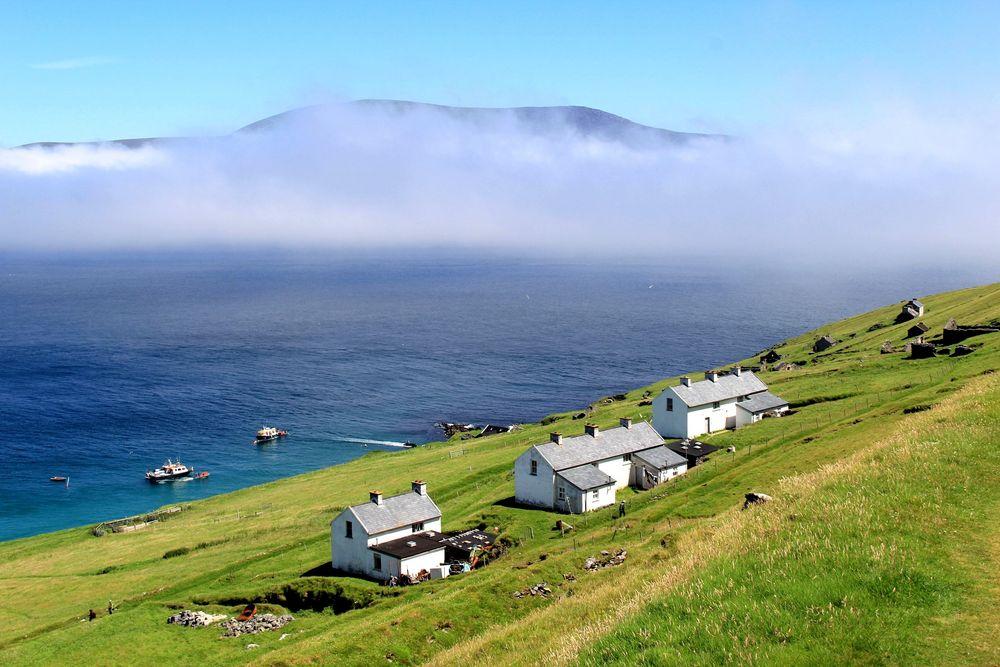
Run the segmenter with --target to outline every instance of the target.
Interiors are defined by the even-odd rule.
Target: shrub
[[[167,559],[188,554],[192,550],[188,547],[182,547],[178,548],[172,549],[163,554],[163,559]]]

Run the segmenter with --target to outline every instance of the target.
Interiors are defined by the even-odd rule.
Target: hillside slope
[[[798,370],[761,373],[773,390],[793,402],[797,414],[711,437],[712,443],[737,449],[651,492],[622,491],[630,510],[624,521],[607,510],[569,519],[577,528],[565,536],[552,528],[559,514],[513,507],[512,461],[529,444],[544,441],[550,429],[573,434],[583,429],[568,413],[485,441],[437,443],[400,453],[373,453],[349,464],[202,501],[147,531],[96,537],[83,527],[0,545],[0,657],[10,664],[80,663],[85,664],[382,664],[463,664],[484,659],[500,664],[641,662],[743,663],[750,655],[788,663],[810,656],[840,656],[873,664],[996,662],[995,570],[1000,489],[991,438],[996,431],[1000,334],[972,338],[973,355],[916,360],[878,352],[883,340],[901,345],[907,325],[892,325],[896,304],[803,334],[777,347],[786,359],[805,361]],[[403,491],[418,474],[444,512],[446,531],[484,523],[520,542],[506,557],[470,575],[389,591],[368,582],[318,575],[329,554],[328,522],[343,505],[359,502],[374,485],[391,494]],[[164,619],[179,607],[231,613],[247,598],[268,602],[297,615],[284,641],[278,633],[254,636],[252,653],[246,638],[220,639],[217,630],[168,627]],[[999,284],[926,297],[926,323],[937,332],[951,316],[966,324],[1000,318]],[[608,428],[621,416],[650,417],[641,400],[675,380],[666,380],[595,406],[594,421]],[[591,574],[580,567],[585,557],[619,546],[630,551],[626,564]],[[751,489],[775,496],[773,505],[740,513],[742,495]],[[115,616],[80,622],[88,608],[103,609],[110,597],[120,606]],[[827,332],[843,342],[823,354],[810,354],[812,340]],[[554,595],[515,599],[512,593],[543,581]],[[915,640],[917,628],[930,634],[929,645]],[[337,614],[349,605],[369,605]]]

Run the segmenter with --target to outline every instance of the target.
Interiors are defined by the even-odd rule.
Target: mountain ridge
[[[672,145],[681,146],[698,140],[726,140],[727,135],[683,132],[645,125],[603,110],[579,105],[498,107],[476,107],[454,106],[403,100],[364,99],[343,103],[321,104],[294,108],[252,122],[226,135],[217,135],[169,137],[149,137],[76,142],[42,141],[19,145],[13,148],[53,148],[75,146],[119,145],[128,148],[205,141],[249,133],[274,130],[295,121],[343,107],[368,108],[398,116],[421,113],[439,113],[464,123],[480,124],[503,121],[506,116],[536,134],[551,134],[565,128],[584,137],[617,142],[636,148]]]

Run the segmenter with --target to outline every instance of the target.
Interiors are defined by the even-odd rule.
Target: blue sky
[[[780,123],[784,113],[832,106],[862,111],[866,99],[899,97],[918,105],[996,103],[999,62],[995,41],[1000,3],[784,2],[592,2],[386,2],[161,2],[8,2],[0,4],[0,146],[40,140],[81,140],[226,131],[287,108],[325,99],[379,97],[486,106],[569,104],[595,106],[650,124],[684,130],[717,129]]]

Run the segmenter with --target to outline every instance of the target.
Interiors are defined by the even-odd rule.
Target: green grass
[[[994,605],[999,600],[985,591],[993,574],[990,552],[1000,531],[1000,484],[979,483],[996,475],[1000,459],[996,433],[1000,432],[1000,379],[980,380],[974,391],[925,418],[897,439],[862,452],[845,463],[797,477],[779,486],[779,500],[738,517],[744,525],[741,545],[726,557],[709,562],[691,581],[659,597],[588,650],[579,661],[586,665],[844,664],[995,664],[1000,656],[1000,646],[977,647],[957,617],[969,609],[1000,626]]]
[[[8,665],[31,664],[390,664],[468,664],[471,659],[510,664],[662,660],[701,662],[800,662],[834,656],[867,664],[935,663],[996,662],[996,641],[991,633],[969,634],[967,627],[995,630],[982,560],[958,552],[963,544],[997,562],[996,524],[987,521],[997,493],[996,462],[983,452],[973,419],[996,419],[974,398],[987,370],[1000,369],[1000,335],[969,340],[980,345],[970,357],[910,360],[877,352],[884,339],[901,344],[907,324],[867,331],[874,323],[891,323],[897,304],[803,334],[777,347],[786,359],[810,361],[797,371],[761,374],[775,392],[802,406],[795,415],[710,437],[713,444],[737,447],[736,455],[716,455],[709,464],[651,492],[621,491],[630,509],[626,521],[612,519],[610,509],[569,519],[577,528],[564,537],[552,528],[559,514],[511,507],[513,460],[530,444],[545,441],[549,430],[582,431],[570,412],[508,434],[475,441],[454,440],[396,453],[372,453],[348,464],[201,501],[146,531],[93,537],[85,527],[0,544],[0,656]],[[391,494],[406,491],[413,476],[421,477],[444,512],[444,528],[457,530],[484,521],[520,542],[506,557],[475,573],[397,591],[393,597],[370,581],[302,576],[329,559],[329,522],[342,507],[362,501],[374,485]],[[293,605],[288,590],[308,590],[317,595],[341,594],[369,606],[344,612],[304,609],[282,633],[220,640],[218,630],[168,627],[164,619],[180,607],[234,613],[246,599],[267,600],[277,612]],[[1000,284],[923,298],[932,332],[950,318],[966,324],[1000,317]],[[927,464],[888,465],[900,451],[925,452],[903,436],[918,428],[965,433],[969,438],[932,437],[948,455]],[[641,397],[676,380],[670,379],[628,393],[625,400],[597,405],[592,420],[604,427],[617,425],[618,416],[650,417]],[[870,562],[874,525],[897,547],[881,587],[853,566]],[[621,545],[631,554],[625,565],[589,574],[580,569],[585,556]],[[778,498],[773,506],[738,512],[744,492],[761,490]],[[552,598],[513,598],[512,592],[544,580],[555,590]],[[844,341],[819,356],[808,352],[820,332]],[[89,607],[103,611],[110,597],[120,608],[114,616],[81,623]],[[938,628],[937,652],[917,647],[914,635]],[[740,620],[756,605],[776,612],[771,621]],[[850,473],[837,471],[866,455],[885,457]],[[745,645],[711,633],[724,622]],[[959,478],[967,480],[968,498],[955,498]],[[875,498],[856,512],[860,488]],[[947,532],[929,530],[943,515],[949,517]],[[770,571],[759,569],[759,555],[768,553]],[[922,404],[935,407],[912,415],[903,411]],[[823,599],[836,611],[820,612]],[[841,592],[849,603],[835,606]]]

